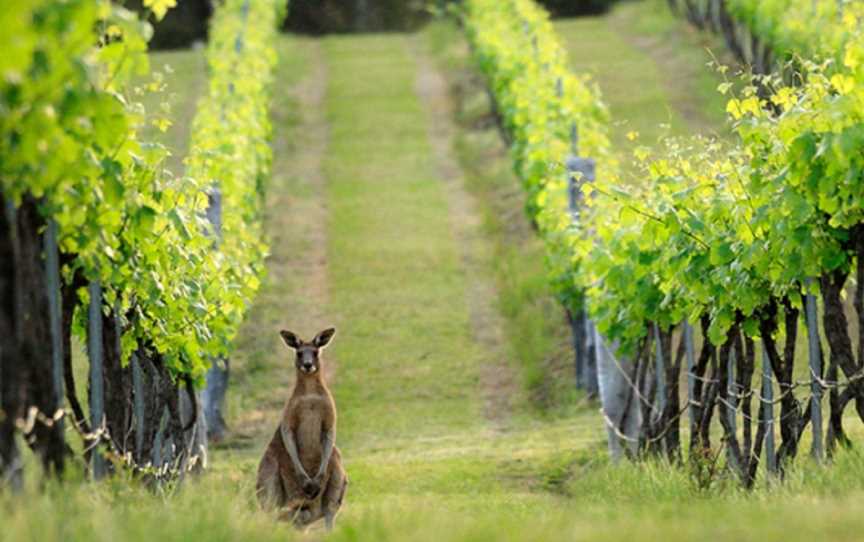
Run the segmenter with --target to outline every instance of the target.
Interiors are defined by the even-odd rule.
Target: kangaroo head
[[[319,352],[329,344],[335,333],[335,328],[328,328],[317,334],[312,341],[306,342],[301,339],[291,331],[285,330],[280,331],[280,335],[287,346],[295,350],[296,356],[295,365],[298,370],[305,374],[315,374],[320,368]]]

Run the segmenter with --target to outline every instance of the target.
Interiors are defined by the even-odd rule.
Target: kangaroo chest
[[[297,396],[294,400],[294,407],[295,417],[293,423],[299,453],[301,460],[305,465],[307,461],[317,464],[323,452],[323,434],[326,420],[331,416],[332,407],[326,397],[315,394]]]

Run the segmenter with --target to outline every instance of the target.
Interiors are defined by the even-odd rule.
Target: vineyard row
[[[28,0],[4,10],[2,26],[18,30],[0,37],[0,157],[0,303],[0,478],[21,485],[21,456],[15,435],[22,434],[50,474],[60,474],[72,450],[65,440],[64,425],[71,423],[83,437],[83,455],[97,477],[122,462],[159,476],[178,473],[201,463],[206,456],[205,425],[195,386],[200,385],[213,360],[224,359],[263,274],[262,199],[270,164],[269,93],[276,56],[273,47],[285,2],[228,0],[215,11],[207,54],[210,87],[197,106],[185,174],[175,175],[164,166],[171,151],[146,136],[149,125],[165,129],[171,122],[166,111],[146,111],[140,100],[145,93],[163,88],[161,74],[150,74],[147,41],[152,32],[148,21],[111,2]],[[77,398],[71,352],[73,335],[86,345],[89,362],[89,417]],[[154,9],[148,16],[161,18],[168,7],[161,2],[145,3]],[[71,417],[64,410],[64,395],[72,408]]]
[[[802,434],[811,423],[817,453],[825,439],[828,451],[849,443],[843,427],[843,411],[851,401],[864,422],[864,226],[861,139],[864,135],[864,73],[859,10],[847,10],[838,19],[830,57],[820,55],[824,45],[802,49],[791,78],[785,75],[731,78],[725,68],[718,68],[727,79],[717,90],[731,95],[726,109],[735,134],[731,141],[706,137],[666,138],[653,148],[638,143],[630,156],[608,150],[608,115],[595,85],[569,72],[566,56],[544,12],[530,0],[474,0],[464,3],[464,22],[479,68],[485,74],[517,171],[528,193],[528,212],[547,244],[552,279],[572,320],[581,384],[599,392],[614,454],[663,453],[675,462],[683,457],[679,425],[689,411],[691,458],[719,457],[712,452],[712,420],[719,421],[729,466],[746,486],[754,484],[763,449],[773,444],[773,405],[779,403],[780,443],[776,459],[780,472],[796,455]],[[678,385],[685,357],[687,361],[688,402],[680,406]],[[848,322],[844,295],[852,282],[856,322]],[[808,330],[808,353],[796,353],[798,331],[803,322]],[[822,393],[830,397],[827,433],[821,426]],[[763,385],[753,385],[758,358],[763,357]],[[696,353],[693,325],[705,339]],[[803,383],[795,361],[808,360]]]

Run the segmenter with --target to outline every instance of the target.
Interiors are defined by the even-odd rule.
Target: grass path
[[[213,453],[213,470],[251,494],[258,456],[271,435],[294,376],[291,356],[278,339],[278,328],[287,327],[306,335],[331,322],[340,330],[324,361],[339,368],[332,386],[340,412],[338,440],[351,480],[343,521],[363,523],[388,508],[442,510],[498,509],[533,510],[562,498],[544,488],[544,473],[572,460],[571,454],[597,441],[596,424],[581,424],[587,431],[575,429],[572,417],[543,422],[526,415],[513,345],[498,305],[491,240],[482,226],[482,216],[453,149],[455,132],[447,83],[436,68],[422,36],[380,35],[284,40],[274,115],[275,137],[274,177],[269,188],[267,222],[272,246],[268,278],[239,340],[229,412],[234,435]]]
[[[506,336],[506,323],[498,308],[498,291],[489,270],[495,263],[489,236],[482,230],[482,217],[474,198],[467,190],[465,176],[454,152],[456,130],[452,121],[454,113],[447,81],[437,68],[422,38],[417,38],[412,48],[417,53],[418,73],[415,88],[425,110],[429,138],[436,172],[443,183],[449,202],[451,229],[461,248],[461,261],[468,278],[467,300],[473,338],[480,347],[480,377],[484,417],[495,422],[505,423],[512,414],[513,404],[524,401],[521,384],[512,360],[514,354]]]
[[[459,246],[450,229],[447,197],[437,178],[427,136],[425,114],[414,92],[416,67],[404,36],[327,38],[324,45],[332,79],[325,106],[331,126],[330,148],[324,163],[331,214],[329,252],[333,283],[333,305],[343,332],[332,351],[346,365],[337,387],[344,442],[351,443],[355,436],[375,434],[377,439],[412,439],[419,434],[436,435],[473,424],[480,410],[480,402],[472,391],[478,381],[477,348],[470,336],[465,277],[459,261]]]
[[[450,153],[446,87],[418,40],[402,35],[327,38],[324,45],[332,81],[325,104],[332,134],[325,164],[330,210],[330,262],[333,310],[344,332],[332,349],[340,362],[339,379],[334,389],[340,410],[340,439],[353,481],[348,506],[361,513],[379,510],[386,503],[404,507],[435,498],[437,508],[495,507],[503,500],[535,499],[530,490],[511,483],[506,467],[520,452],[530,456],[540,449],[547,453],[571,435],[550,431],[545,442],[535,440],[543,426],[513,422],[504,434],[497,427],[507,400],[513,400],[507,381],[512,365],[489,273],[488,245],[477,230],[480,220],[473,201],[462,185],[462,173]]]
[[[522,211],[515,180],[508,174],[506,200],[494,188],[482,187],[491,180],[470,167],[472,159],[465,146],[466,128],[453,122],[463,104],[453,104],[449,85],[430,49],[430,37],[393,34],[285,40],[280,80],[293,81],[277,94],[274,174],[268,205],[268,226],[273,240],[269,279],[239,343],[237,379],[232,408],[239,435],[222,450],[225,472],[251,478],[260,452],[272,432],[294,375],[289,355],[275,333],[281,325],[308,336],[330,322],[340,329],[324,363],[339,365],[332,386],[340,412],[338,439],[351,480],[344,521],[362,523],[390,508],[418,511],[433,501],[435,510],[509,510],[517,515],[564,507],[569,484],[602,441],[602,426],[594,411],[565,410],[563,415],[540,418],[528,406],[520,370],[524,365],[544,366],[545,360],[527,358],[559,354],[519,348],[526,336],[515,323],[524,307],[507,301],[521,287],[501,279],[499,246],[511,242],[512,232],[490,223],[489,214],[507,207]],[[591,40],[586,27],[608,40],[613,18],[558,23]],[[638,103],[656,113],[670,98],[657,78],[657,88]],[[507,259],[503,265],[524,282],[524,269],[530,269],[532,282],[545,280],[542,264],[526,268]],[[613,45],[641,62],[636,46],[618,37]],[[448,40],[462,43],[459,35],[450,33]],[[525,221],[518,213],[507,220]]]

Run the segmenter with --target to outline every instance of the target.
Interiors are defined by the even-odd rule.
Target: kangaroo
[[[285,344],[296,352],[296,380],[293,392],[284,409],[282,419],[271,440],[259,465],[256,486],[258,500],[265,510],[280,510],[279,519],[292,520],[297,527],[304,527],[324,517],[327,530],[332,530],[335,517],[343,501],[348,482],[335,441],[336,433],[336,410],[334,400],[322,376],[319,353],[329,344],[335,333],[334,327],[318,333],[311,342],[304,342],[294,333],[284,330],[280,334]]]

